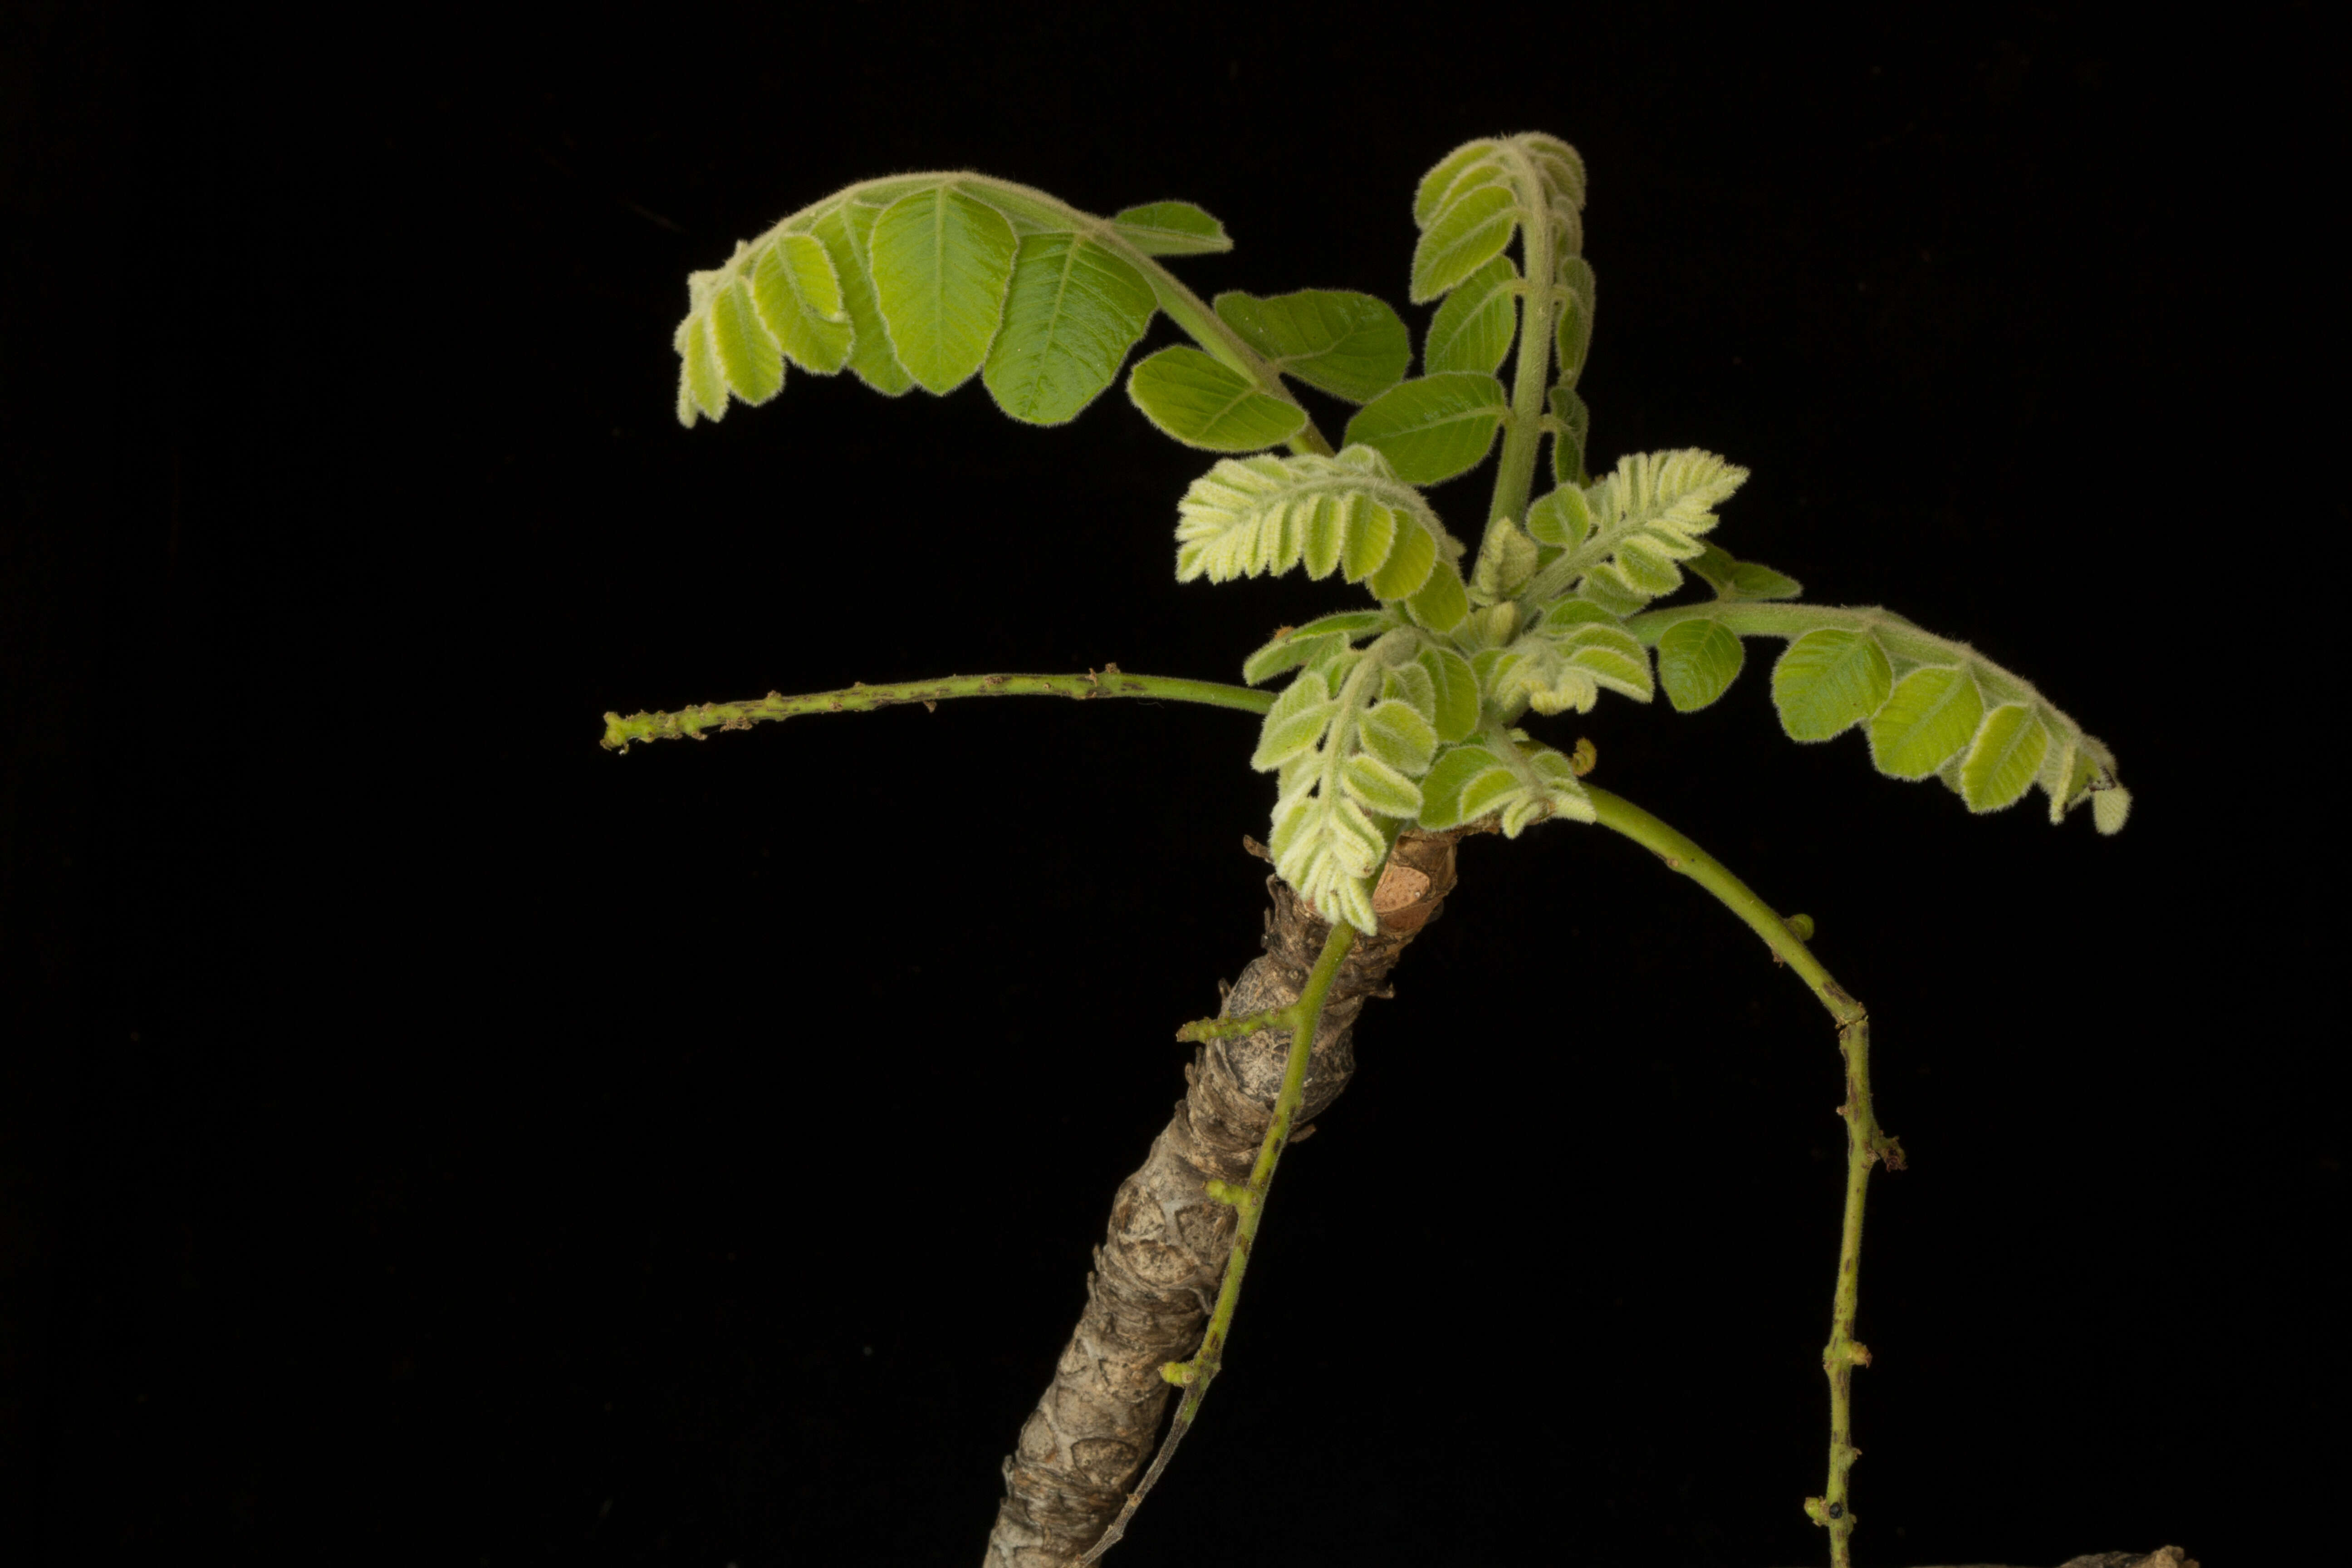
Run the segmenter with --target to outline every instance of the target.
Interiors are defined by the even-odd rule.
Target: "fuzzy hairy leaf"
[[[1413,304],[1425,303],[1449,291],[1504,250],[1517,233],[1523,215],[1517,192],[1508,184],[1496,182],[1452,194],[1423,228],[1412,258],[1409,298]]]
[[[1556,483],[1564,487],[1587,483],[1586,457],[1590,427],[1590,411],[1579,395],[1569,387],[1555,385],[1547,395],[1552,415],[1563,427],[1552,435],[1552,472]]]
[[[1772,696],[1786,733],[1801,742],[1828,740],[1874,713],[1888,698],[1894,678],[1885,654],[1874,637],[1846,629],[1826,628],[1808,633],[1793,641],[1777,661],[1772,677]]]
[[[1370,446],[1383,452],[1402,478],[1415,485],[1433,485],[1463,473],[1484,459],[1509,407],[1502,384],[1494,375],[1470,372],[1444,372],[1397,384],[1356,413],[1347,427],[1347,444]]]
[[[1708,584],[1719,599],[1761,601],[1798,597],[1803,590],[1797,581],[1759,563],[1736,561],[1719,547],[1710,542],[1684,564]]]
[[[811,234],[784,234],[761,252],[752,274],[752,296],[763,321],[787,357],[803,367],[821,374],[836,374],[848,360],[853,330],[844,304],[840,281],[822,243]]]
[[[810,231],[822,244],[841,284],[844,312],[848,316],[853,333],[847,359],[848,368],[874,390],[895,397],[914,385],[914,380],[892,352],[868,265],[868,240],[879,208],[869,204],[850,201],[834,208],[816,219]]]
[[[1376,297],[1358,292],[1310,289],[1263,299],[1239,292],[1222,293],[1213,300],[1213,311],[1281,373],[1344,400],[1360,404],[1378,396],[1402,377],[1411,361],[1410,336],[1393,309]]]
[[[1480,696],[1476,676],[1467,660],[1452,648],[1429,647],[1419,655],[1420,665],[1432,678],[1434,701],[1431,718],[1438,740],[1449,743],[1464,741],[1475,731],[1480,719]]]
[[[1412,701],[1394,698],[1383,700],[1366,714],[1361,723],[1361,740],[1367,753],[1409,778],[1417,778],[1427,771],[1438,740],[1434,727]],[[1419,674],[1418,667],[1407,666],[1406,670]],[[1390,812],[1397,816],[1412,815],[1406,812]]]
[[[1020,240],[1000,330],[984,363],[983,382],[1002,410],[1016,418],[1040,426],[1066,423],[1107,388],[1151,320],[1157,304],[1150,283],[1125,259],[1096,241],[1068,233],[1035,233]]]
[[[1272,771],[1315,749],[1320,743],[1338,706],[1323,672],[1312,669],[1303,671],[1277,699],[1262,721],[1260,740],[1249,764],[1257,771]]]
[[[710,305],[709,328],[717,360],[736,396],[755,406],[774,396],[783,384],[784,372],[781,348],[761,320],[746,282],[740,277],[715,293]]]
[[[919,384],[938,395],[948,393],[981,369],[999,329],[1019,242],[1013,226],[1003,213],[954,184],[947,184],[902,196],[877,216],[870,237],[871,270],[884,322],[896,357]]]
[[[1144,254],[1152,256],[1221,253],[1231,249],[1233,244],[1219,221],[1194,205],[1175,200],[1132,206],[1114,215],[1110,220],[1121,236]]]
[[[1215,451],[1241,452],[1261,450],[1287,440],[1307,422],[1305,409],[1260,391],[1247,378],[1198,349],[1179,345],[1160,350],[1139,362],[1129,374],[1128,388],[1131,400],[1157,427],[1183,444]]]
[[[1519,270],[1509,256],[1496,256],[1463,280],[1445,298],[1435,313],[1425,338],[1423,357],[1424,374],[1462,371],[1491,375],[1496,373],[1507,354],[1517,330]]]
[[[1930,775],[1969,747],[1984,715],[1984,700],[1973,678],[1963,668],[1932,666],[1913,670],[1895,685],[1885,705],[1870,717],[1867,734],[1874,763],[1880,771],[1896,778],[1917,781]]]
[[[1251,655],[1244,663],[1243,672],[1245,684],[1255,685],[1290,668],[1311,665],[1323,656],[1346,647],[1353,638],[1394,626],[1393,615],[1386,611],[1362,611],[1324,616],[1300,626],[1284,629]]]
[[[1406,602],[1406,607],[1415,623],[1434,632],[1449,632],[1464,619],[1470,608],[1458,569],[1450,560],[1441,560],[1436,563],[1424,585]]]
[[[1698,539],[1718,521],[1713,509],[1745,483],[1748,471],[1701,449],[1630,455],[1583,493],[1594,531],[1570,555],[1571,565],[1586,565],[1586,576],[1639,601],[1672,592],[1682,581],[1677,563],[1697,557],[1703,549]]]
[[[2030,704],[2001,704],[1986,714],[1959,768],[1962,796],[1973,812],[1985,813],[2000,810],[2016,802],[2034,782],[2049,742],[2049,731]]]
[[[1593,328],[1595,281],[1591,268],[1582,257],[1572,254],[1561,258],[1558,269],[1558,280],[1570,296],[1556,322],[1555,346],[1557,358],[1558,391],[1574,387],[1589,352]]]
[[[1550,748],[1529,744],[1518,754],[1506,758],[1499,748],[1484,742],[1452,747],[1440,755],[1422,782],[1423,805],[1419,824],[1427,831],[1443,831],[1499,814],[1506,836],[1514,837],[1530,823],[1554,815],[1591,822],[1597,815],[1575,775],[1570,759]]]
[[[1439,563],[1444,528],[1418,491],[1400,479],[1384,458],[1369,447],[1350,447],[1335,457],[1304,456],[1224,459],[1191,485],[1179,505],[1177,575],[1180,582],[1205,575],[1213,583],[1304,566],[1317,577],[1339,569],[1349,581],[1366,581],[1384,598],[1401,598],[1421,588]]]
[[[1669,627],[1657,642],[1657,674],[1673,707],[1680,712],[1696,711],[1715,703],[1736,678],[1744,665],[1744,646],[1738,637],[1712,621],[1687,621]]]

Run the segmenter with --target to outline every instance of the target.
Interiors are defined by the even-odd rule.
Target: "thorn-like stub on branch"
[[[1244,835],[1241,841],[1245,853],[1270,863],[1274,860],[1268,847],[1248,835]]]
[[[1163,1363],[1160,1370],[1162,1378],[1170,1384],[1179,1387],[1188,1387],[1196,1380],[1199,1371],[1196,1362],[1171,1362]]]

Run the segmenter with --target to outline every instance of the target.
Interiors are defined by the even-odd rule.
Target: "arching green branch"
[[[1136,698],[1190,702],[1263,715],[1274,703],[1275,694],[1223,683],[1127,673],[1111,663],[1101,671],[1073,675],[990,674],[873,685],[858,683],[848,689],[787,697],[774,691],[761,699],[730,703],[712,702],[669,711],[643,711],[625,717],[607,711],[602,746],[625,752],[632,743],[660,739],[705,739],[709,732],[747,730],[754,723],[821,713],[866,711],[914,702],[931,708],[939,701],[971,697],[1055,696],[1084,700],[1112,698]]]
[[[1795,971],[1833,1017],[1844,1059],[1847,1097],[1839,1110],[1849,1133],[1849,1159],[1831,1335],[1822,1357],[1831,1392],[1831,1437],[1827,1484],[1823,1495],[1804,1500],[1806,1514],[1831,1531],[1832,1568],[1850,1568],[1850,1538],[1857,1522],[1848,1501],[1848,1474],[1857,1452],[1851,1441],[1851,1376],[1853,1367],[1870,1364],[1870,1352],[1853,1337],[1866,1186],[1873,1165],[1882,1161],[1893,1171],[1906,1163],[1899,1142],[1884,1132],[1875,1120],[1869,1082],[1869,1023],[1866,1010],[1830,975],[1807,946],[1812,922],[1803,915],[1783,918],[1696,843],[1656,817],[1606,790],[1586,785],[1600,823],[1651,850],[1669,868],[1696,881],[1764,939],[1778,961]]]

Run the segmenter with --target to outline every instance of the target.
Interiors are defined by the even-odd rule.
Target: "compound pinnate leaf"
[[[1893,682],[1890,662],[1874,637],[1850,630],[1827,628],[1810,632],[1793,641],[1777,661],[1772,677],[1772,696],[1786,733],[1802,742],[1830,739],[1876,711],[1887,700]]]
[[[1412,258],[1409,299],[1415,304],[1425,303],[1449,291],[1505,249],[1517,231],[1523,216],[1517,192],[1505,183],[1453,192],[1423,230]]]
[[[1423,343],[1423,364],[1425,374],[1453,370],[1495,374],[1507,354],[1517,330],[1519,274],[1517,265],[1507,256],[1496,256],[1463,280],[1447,295],[1433,317]]]
[[[1016,252],[1018,236],[1003,214],[951,184],[901,196],[876,217],[870,238],[871,269],[879,306],[896,357],[919,384],[937,395],[950,392],[981,369],[999,329]]]
[[[1148,256],[1220,253],[1232,249],[1232,243],[1219,221],[1198,206],[1185,202],[1169,201],[1131,206],[1113,216],[1110,221],[1118,233],[1140,252]]]
[[[1234,452],[1260,450],[1289,439],[1307,422],[1305,409],[1263,392],[1240,374],[1197,349],[1181,345],[1165,348],[1139,362],[1129,374],[1128,388],[1131,400],[1158,428],[1185,445],[1211,450]]]
[[[1384,300],[1358,292],[1311,289],[1263,299],[1235,291],[1217,295],[1213,311],[1280,373],[1345,400],[1360,404],[1375,397],[1402,378],[1411,360],[1410,337],[1402,321]]]
[[[866,204],[848,201],[816,218],[810,231],[824,247],[840,284],[844,309],[852,328],[847,366],[871,388],[887,395],[898,396],[915,384],[912,377],[893,353],[867,262],[867,241],[880,208]]]
[[[791,361],[818,374],[836,374],[848,359],[854,334],[839,280],[823,243],[808,233],[783,234],[761,253],[752,274],[752,295],[766,325]]]
[[[1668,627],[1657,642],[1657,674],[1674,709],[1682,712],[1697,711],[1718,700],[1744,666],[1744,646],[1740,638],[1712,621],[1685,621]]]
[[[1986,715],[1960,767],[1961,795],[1972,811],[1985,814],[2013,804],[2032,785],[2041,766],[2049,738],[2047,727],[2031,705],[2013,703],[1998,706]]]
[[[1339,568],[1350,582],[1379,575],[1381,584],[1417,589],[1433,573],[1443,527],[1418,491],[1401,480],[1375,449],[1352,447],[1336,456],[1259,457],[1222,461],[1190,487],[1179,505],[1177,575],[1181,582],[1204,575],[1213,582],[1307,565],[1317,576]]]
[[[1093,240],[1070,233],[1036,233],[1021,239],[1004,306],[1002,327],[988,353],[982,381],[1003,412],[1025,422],[1047,426],[1067,422],[1108,386],[1129,352],[1147,328],[1157,306],[1150,285],[1127,260]]]
[[[1884,707],[1871,717],[1867,733],[1874,763],[1883,773],[1915,781],[1927,777],[1969,746],[1984,714],[1984,701],[1974,679],[1964,668],[1931,667],[1912,670],[1895,686]]]
[[[780,347],[761,320],[747,285],[740,277],[715,293],[710,304],[709,329],[717,360],[734,393],[749,405],[757,405],[774,396],[783,385],[784,373]]]
[[[1386,455],[1400,477],[1415,485],[1433,485],[1467,471],[1485,458],[1509,407],[1501,382],[1489,374],[1449,371],[1399,384],[1358,412],[1347,426],[1347,443],[1370,445]]]
[[[1748,471],[1701,449],[1630,455],[1584,492],[1594,531],[1569,559],[1573,563],[1591,562],[1584,586],[1605,604],[1626,599],[1637,604],[1672,590],[1682,582],[1677,563],[1696,558],[1705,548],[1697,539],[1719,521],[1713,509],[1740,487]]]

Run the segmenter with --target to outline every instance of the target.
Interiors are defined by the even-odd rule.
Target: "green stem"
[[[910,702],[933,707],[938,701],[961,698],[1044,695],[1087,700],[1107,698],[1139,698],[1190,702],[1264,715],[1275,700],[1273,693],[1212,681],[1129,674],[1110,664],[1101,671],[1073,675],[988,674],[875,685],[855,684],[850,689],[789,697],[773,692],[751,701],[700,704],[672,711],[636,713],[625,717],[607,711],[603,746],[625,752],[633,742],[669,738],[704,739],[709,731],[748,730],[754,722],[825,712],[866,711]]]
[[[1538,450],[1553,349],[1554,320],[1559,304],[1553,276],[1556,268],[1554,223],[1544,181],[1523,152],[1507,142],[1505,151],[1514,163],[1514,181],[1523,209],[1521,234],[1526,284],[1510,415],[1506,424],[1489,517],[1519,522],[1528,509]]]
[[[1857,1522],[1849,1502],[1849,1470],[1859,1452],[1851,1442],[1851,1377],[1853,1367],[1870,1364],[1870,1352],[1853,1337],[1866,1186],[1872,1165],[1883,1160],[1890,1171],[1904,1167],[1900,1142],[1882,1131],[1875,1121],[1869,1083],[1867,1010],[1835,982],[1805,944],[1812,923],[1803,916],[1784,919],[1693,841],[1656,817],[1605,790],[1586,784],[1600,823],[1657,854],[1669,868],[1692,878],[1761,936],[1779,961],[1796,971],[1834,1019],[1845,1064],[1847,1099],[1839,1109],[1849,1133],[1849,1157],[1831,1336],[1822,1359],[1831,1392],[1831,1436],[1826,1492],[1804,1500],[1806,1514],[1830,1531],[1832,1568],[1850,1568],[1850,1539]]]
[[[1345,921],[1335,921],[1297,1002],[1264,1018],[1261,1023],[1288,1023],[1293,1028],[1292,1043],[1272,1117],[1246,1185],[1217,1195],[1235,1206],[1238,1217],[1234,1244],[1214,1308],[1198,1352],[1188,1362],[1166,1363],[1162,1374],[1186,1390],[1184,1396],[1151,1465],[1099,1540],[1077,1560],[1078,1568],[1096,1563],[1122,1537],[1129,1521],[1166,1468],[1222,1366],[1221,1358],[1275,1172],[1290,1135],[1304,1089],[1325,1001],[1357,934]]]

